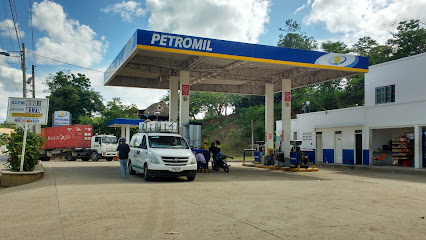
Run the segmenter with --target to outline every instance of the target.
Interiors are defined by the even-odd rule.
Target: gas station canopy
[[[138,128],[140,122],[144,122],[146,120],[138,119],[124,119],[116,118],[118,119],[114,119],[107,122],[107,127],[127,127]]]
[[[368,58],[359,56],[268,46],[228,41],[142,30],[137,30],[106,71],[104,76],[105,86],[116,86],[161,89],[169,89],[169,80],[171,76],[178,76],[181,70],[190,71],[190,91],[197,91],[259,95],[265,95],[265,84],[274,83],[274,92],[282,92],[282,79],[291,79],[291,87],[296,88],[368,72]]]

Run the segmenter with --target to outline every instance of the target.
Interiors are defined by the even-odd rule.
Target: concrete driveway
[[[223,172],[198,174],[194,182],[188,182],[185,178],[173,179],[159,179],[153,182],[145,182],[142,175],[131,176],[127,179],[120,179],[119,162],[43,162],[46,176],[38,182],[16,187],[3,189],[0,193],[0,239],[7,239],[278,239],[426,239],[426,177],[422,175],[412,175],[341,169],[322,169],[318,172],[306,173],[297,173],[233,166],[228,174]]]

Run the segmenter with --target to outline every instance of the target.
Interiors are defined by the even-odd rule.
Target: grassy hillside
[[[237,115],[233,114],[228,116],[221,116],[217,118],[202,121],[202,135],[203,141],[208,140],[209,147],[212,141],[218,140],[221,142],[222,150],[224,154],[238,157],[243,155],[243,149],[251,148],[251,137],[243,137],[242,127]]]

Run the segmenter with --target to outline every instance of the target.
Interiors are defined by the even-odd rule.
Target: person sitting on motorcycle
[[[215,143],[211,143],[211,145],[209,149],[210,153],[211,153],[210,155],[213,160],[214,162],[216,158],[216,154],[218,153],[218,150],[216,146],[215,147]],[[213,167],[213,162],[212,165]]]
[[[219,165],[220,167],[219,163],[221,155],[224,159],[225,158],[227,157],[219,151],[221,151],[221,146],[219,141],[218,140],[214,141],[216,142],[216,146],[217,152],[214,156],[215,168],[212,170],[219,170]]]

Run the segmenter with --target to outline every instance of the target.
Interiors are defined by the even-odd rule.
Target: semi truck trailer
[[[41,136],[45,139],[45,143],[41,148],[40,159],[46,161],[50,160],[51,157],[56,156],[64,156],[69,161],[74,161],[79,158],[84,161],[98,161],[98,159],[103,158],[111,162],[117,155],[117,138],[113,135],[93,135],[93,127],[90,125],[68,125],[66,126],[50,127],[41,129]]]

